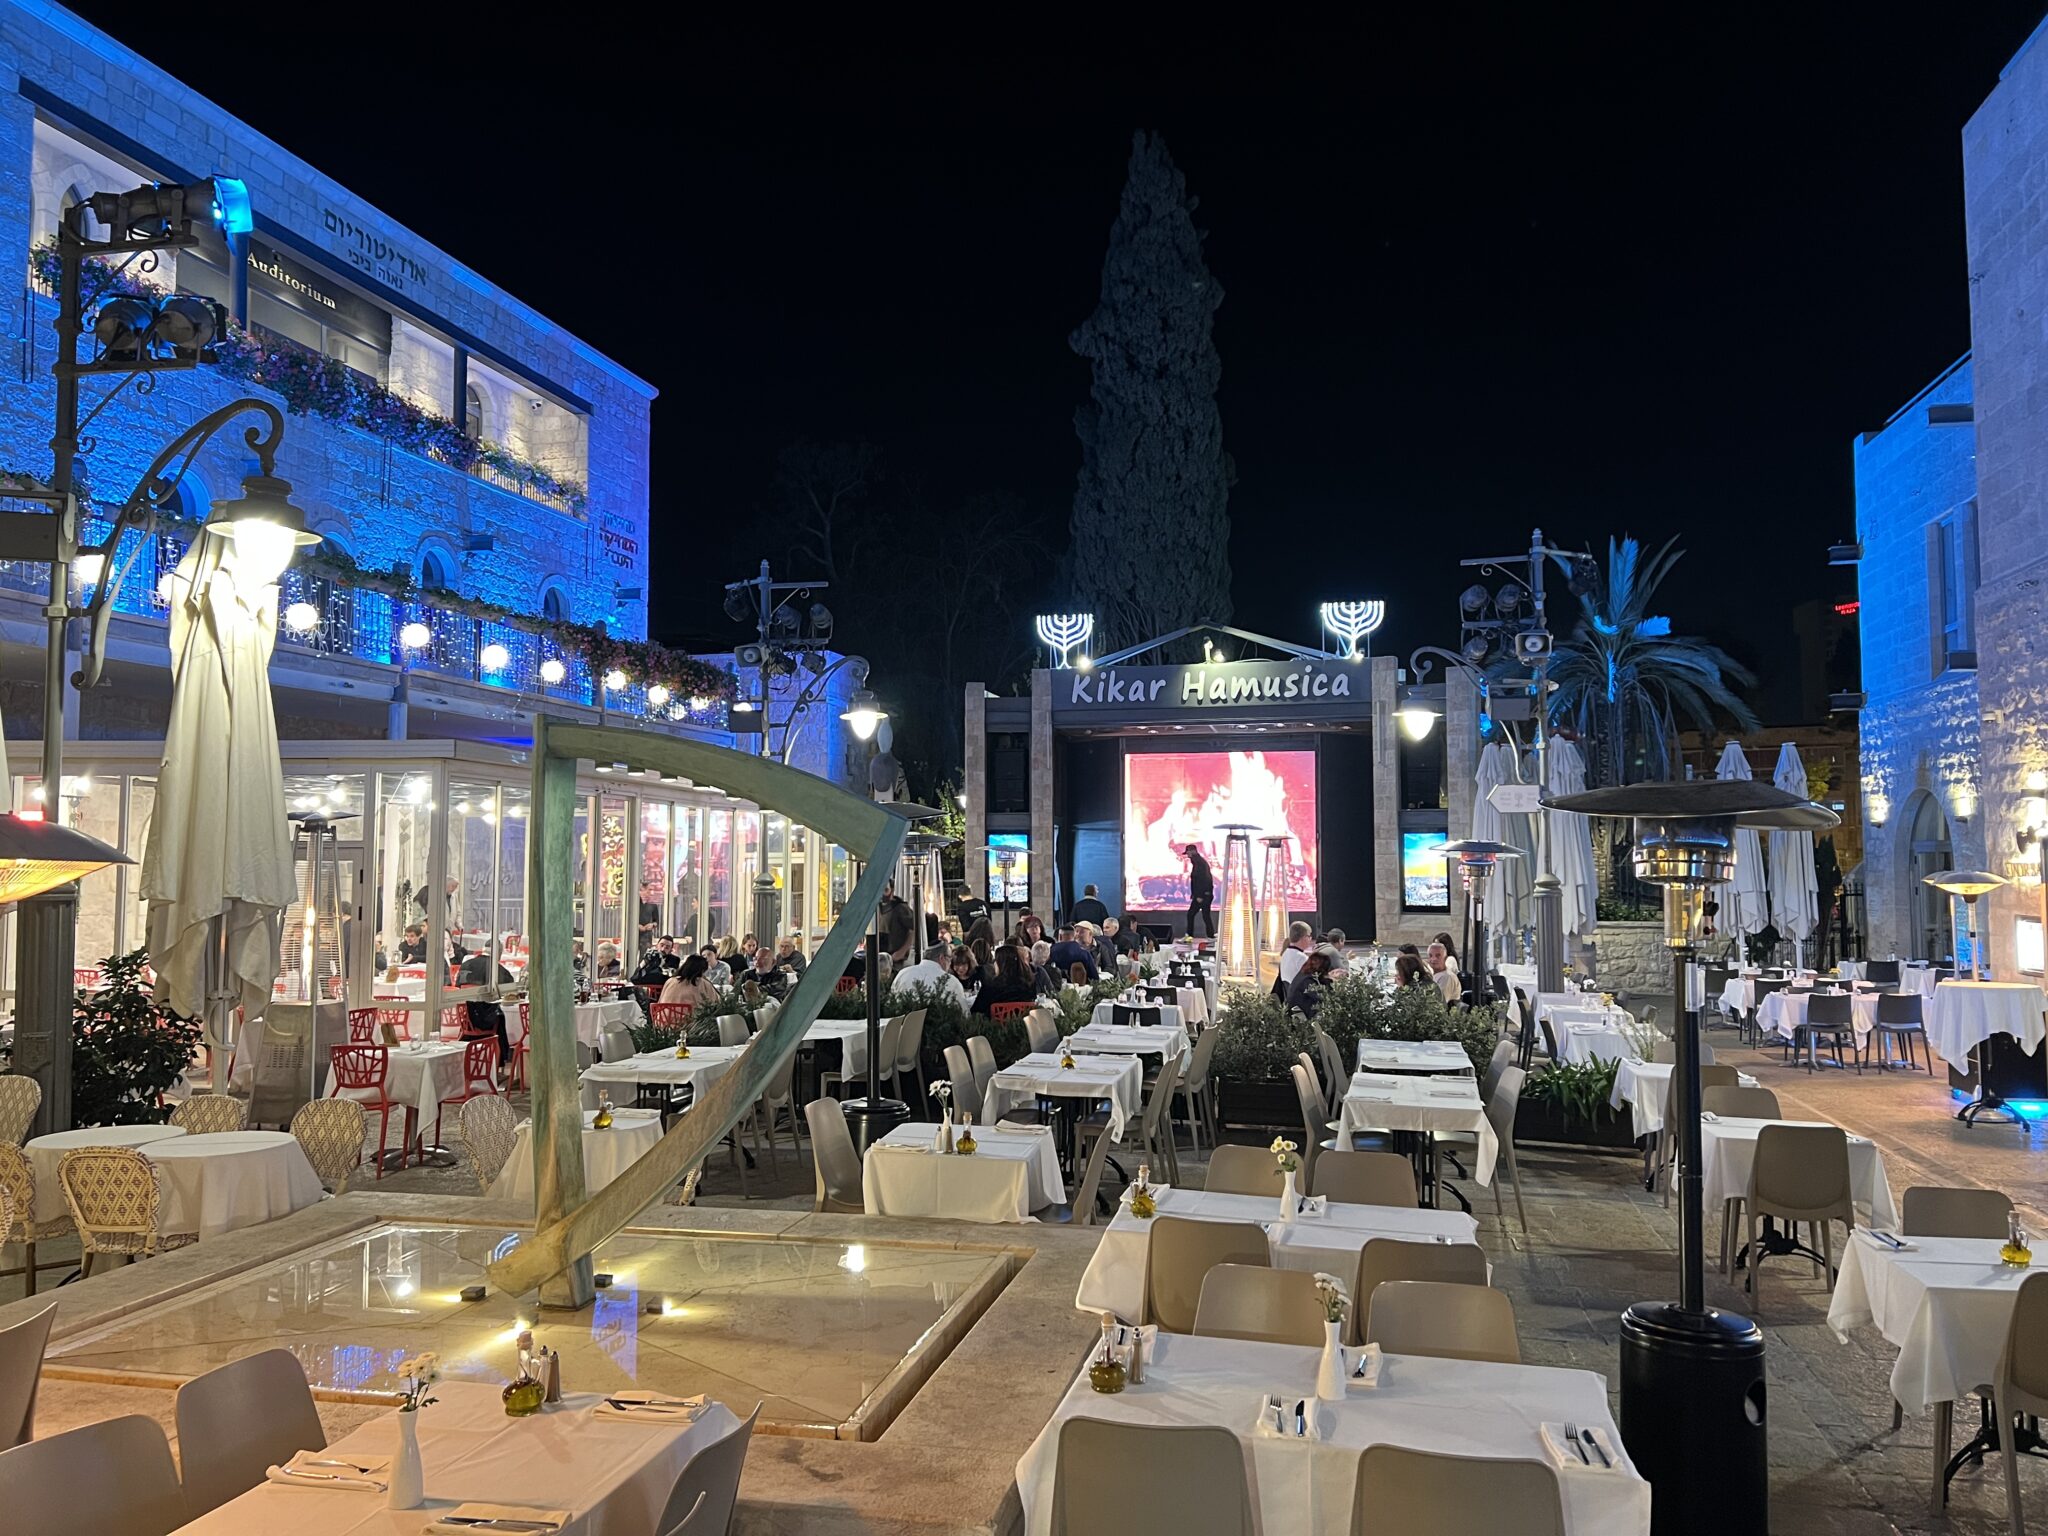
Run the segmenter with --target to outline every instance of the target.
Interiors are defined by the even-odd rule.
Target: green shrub
[[[1554,1063],[1526,1079],[1522,1092],[1523,1098],[1551,1104],[1568,1126],[1578,1124],[1594,1129],[1614,1113],[1611,1100],[1619,1062],[1595,1057],[1586,1062]]]
[[[141,948],[123,956],[106,958],[100,963],[106,985],[97,992],[78,991],[73,1004],[72,1112],[74,1123],[84,1126],[165,1122],[170,1108],[159,1097],[179,1079],[202,1039],[201,1024],[174,1014],[154,1003],[140,976],[147,952]]]
[[[1636,901],[1613,895],[1599,895],[1596,900],[1596,918],[1602,922],[1661,922],[1663,917],[1661,905]]]
[[[1315,1023],[1336,1042],[1342,1062],[1356,1062],[1359,1039],[1410,1041],[1452,1040],[1460,1044],[1479,1072],[1488,1064],[1500,1034],[1504,1005],[1496,1004],[1470,1008],[1448,1006],[1434,987],[1415,986],[1385,989],[1360,974],[1344,974],[1332,980],[1316,1012]]]
[[[1216,1028],[1220,1031],[1211,1064],[1212,1072],[1231,1079],[1258,1081],[1286,1078],[1298,1055],[1306,1050],[1313,1058],[1316,1050],[1312,1025],[1299,1014],[1286,1009],[1268,990],[1233,985],[1224,989]]]

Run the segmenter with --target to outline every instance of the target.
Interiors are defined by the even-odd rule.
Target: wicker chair
[[[162,1233],[157,1222],[163,1187],[160,1170],[137,1150],[115,1147],[84,1147],[65,1152],[59,1166],[60,1182],[85,1254],[84,1273],[90,1276],[95,1259],[102,1254],[119,1255],[131,1263],[137,1256],[151,1256],[197,1241],[197,1233]]]
[[[70,1234],[74,1226],[68,1211],[38,1213],[35,1207],[35,1174],[27,1153],[13,1143],[0,1141],[0,1190],[6,1191],[12,1211],[11,1222],[0,1226],[0,1247],[19,1242],[25,1248],[22,1268],[0,1270],[0,1277],[20,1272],[24,1277],[25,1295],[32,1296],[36,1293],[36,1269],[67,1267],[68,1260],[37,1266],[36,1247],[37,1241]]]
[[[350,1099],[330,1098],[310,1101],[296,1112],[288,1126],[323,1185],[336,1195],[345,1191],[349,1179],[360,1164],[365,1131],[365,1112],[360,1104]]]
[[[459,1135],[480,1189],[487,1193],[511,1156],[517,1138],[517,1119],[502,1095],[479,1095],[464,1102],[459,1115]]]
[[[39,1108],[42,1095],[40,1083],[34,1078],[18,1074],[0,1075],[0,1141],[19,1146],[24,1142]]]
[[[192,1096],[174,1108],[168,1122],[183,1129],[188,1135],[217,1134],[245,1129],[247,1124],[247,1102],[224,1094],[205,1093]]]

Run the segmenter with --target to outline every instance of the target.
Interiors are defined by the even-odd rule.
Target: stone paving
[[[1756,1314],[1767,1336],[1774,1531],[1784,1536],[1853,1536],[1929,1532],[1984,1536],[2006,1531],[2000,1461],[1958,1476],[1946,1515],[1929,1513],[1931,1418],[1917,1415],[1893,1433],[1887,1380],[1896,1352],[1871,1330],[1842,1342],[1825,1325],[1828,1283],[1802,1260],[1778,1259],[1766,1271],[1764,1304]],[[1640,1158],[1531,1146],[1519,1153],[1531,1233],[1521,1233],[1509,1193],[1503,1227],[1490,1190],[1469,1188],[1497,1284],[1512,1295],[1527,1361],[1588,1369],[1616,1379],[1619,1314],[1633,1300],[1668,1298],[1676,1294],[1676,1222],[1659,1197],[1642,1190]],[[1736,1047],[1729,1031],[1714,1031],[1719,1060],[1741,1066],[1777,1092],[1788,1117],[1834,1120],[1879,1142],[1895,1194],[1916,1183],[2001,1187],[2021,1205],[2036,1230],[2048,1232],[2048,1127],[1960,1126],[1943,1075],[1805,1070],[1784,1065],[1777,1054]],[[808,1208],[813,1187],[808,1155],[793,1157],[786,1141],[775,1170],[763,1151],[744,1200],[729,1163],[714,1158],[700,1192],[701,1205],[731,1208]],[[418,1193],[471,1193],[477,1187],[466,1166],[409,1169],[388,1176],[383,1187]],[[2048,1464],[2029,1459],[2021,1467],[2023,1495],[2040,1520],[2048,1517]],[[1731,1310],[1748,1311],[1745,1296],[1709,1273],[1708,1300]],[[1183,1182],[1198,1183],[1203,1160],[1183,1154]],[[1962,1404],[1957,1413],[1959,1438],[1975,1423],[1975,1409]],[[21,1294],[16,1278],[0,1282],[0,1302]],[[1709,1212],[1709,1258],[1716,1234]]]

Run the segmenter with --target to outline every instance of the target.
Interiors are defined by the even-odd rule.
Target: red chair
[[[405,1008],[376,1008],[375,1013],[380,1027],[394,1034],[400,1041],[411,1038],[412,1010]]]
[[[103,977],[99,967],[83,967],[74,969],[74,987],[83,990],[92,990],[100,988],[103,983]]]
[[[465,1043],[464,1078],[461,1090],[456,1094],[441,1099],[437,1108],[435,1146],[441,1145],[441,1125],[446,1106],[459,1106],[476,1097],[499,1095],[496,1078],[498,1037],[494,1034],[470,1037]]]
[[[691,1005],[683,1003],[655,1003],[651,1009],[651,1022],[654,1026],[681,1028],[686,1026],[693,1010]]]
[[[347,1015],[350,1044],[376,1044],[376,1030],[380,1011],[374,1008],[350,1009]]]
[[[990,1008],[991,1023],[1001,1023],[1013,1020],[1020,1020],[1028,1016],[1036,1005],[1028,1001],[993,1003]]]
[[[388,1117],[393,1110],[403,1111],[400,1164],[402,1168],[413,1144],[416,1109],[391,1100],[386,1089],[390,1049],[380,1044],[353,1044],[331,1048],[331,1097],[348,1098],[358,1103],[366,1113],[376,1112],[379,1120],[378,1156],[374,1158],[379,1180],[386,1169],[382,1153],[388,1134]]]
[[[835,985],[835,993],[840,994],[852,993],[860,989],[861,983],[857,978],[843,975]]]
[[[528,1085],[527,1063],[529,1054],[529,1042],[531,1030],[530,1004],[521,1002],[518,1006],[519,1036],[513,1046],[512,1059],[508,1074],[508,1088],[526,1089]]]
[[[442,1040],[458,1040],[468,1033],[470,1016],[466,1004],[456,1004],[443,1007],[440,1013],[439,1035]]]

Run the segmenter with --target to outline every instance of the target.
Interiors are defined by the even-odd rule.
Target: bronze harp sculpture
[[[877,805],[800,770],[731,749],[619,727],[593,726],[538,716],[534,723],[532,804],[529,811],[530,1061],[536,1202],[534,1231],[486,1270],[491,1285],[513,1295],[537,1290],[543,1306],[581,1308],[594,1299],[592,1252],[660,1198],[721,1141],[804,1037],[863,938],[915,819],[931,814],[918,807]],[[586,1195],[583,1176],[581,1100],[575,1054],[572,861],[579,759],[675,775],[718,786],[821,833],[862,861],[861,873],[843,911],[819,946],[799,984],[728,1072],[699,1093],[658,1144],[594,1196]]]

